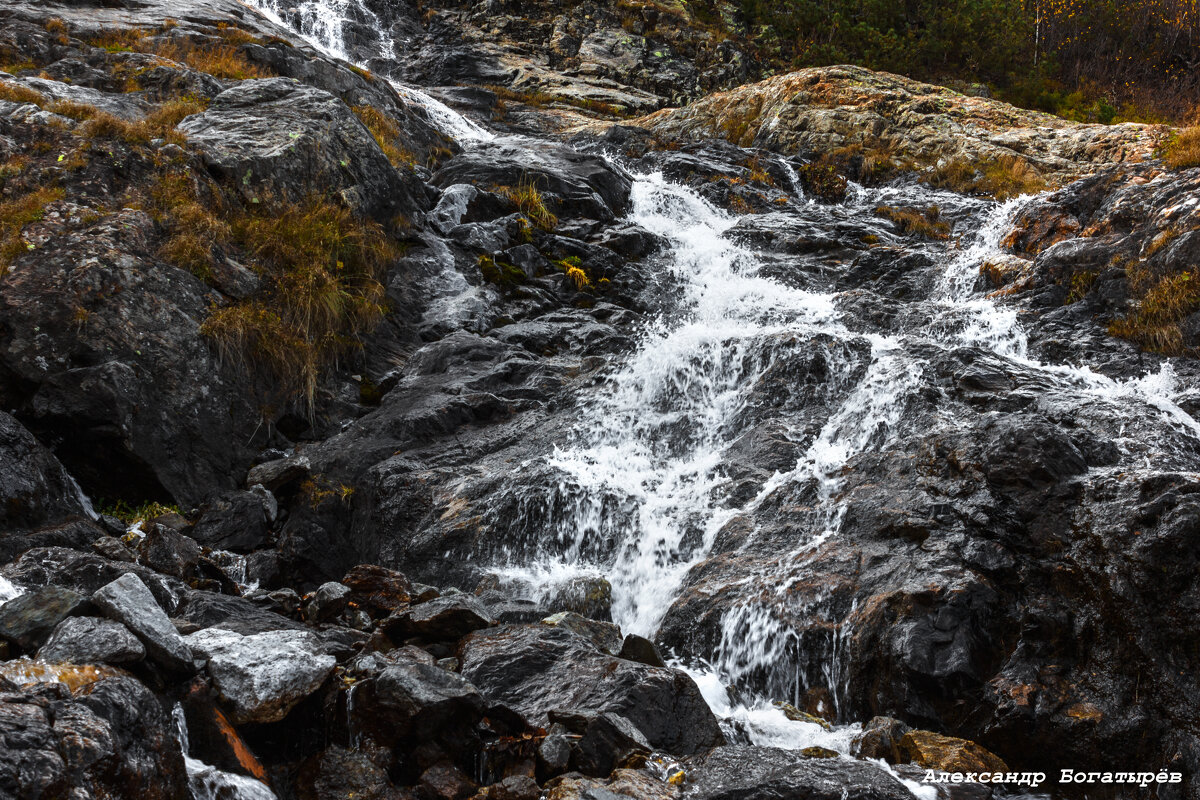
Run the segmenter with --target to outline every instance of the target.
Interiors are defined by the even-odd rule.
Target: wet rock
[[[631,183],[628,177],[600,157],[583,154],[571,148],[545,141],[511,137],[492,140],[458,156],[434,173],[433,183],[441,188],[459,184],[475,184],[481,186],[503,186],[517,188],[526,184],[535,186],[541,193],[550,212],[562,218],[585,218],[608,222],[623,214],[628,205]]]
[[[539,745],[537,758],[539,774],[546,776],[556,776],[564,773],[569,769],[573,739],[568,736],[565,728],[561,725],[553,725],[548,734]]]
[[[647,756],[653,749],[639,730],[624,717],[607,712],[595,716],[588,724],[578,743],[577,765],[579,770],[586,774],[606,778],[616,767],[629,765],[635,758]]]
[[[478,787],[463,771],[450,764],[439,764],[428,768],[420,775],[420,783],[423,788],[439,800],[465,800],[473,796]]]
[[[559,612],[572,612],[596,620],[611,621],[612,586],[604,577],[595,576],[591,577],[585,576],[573,579],[557,587],[546,602],[548,610]]]
[[[90,664],[94,663],[121,664],[139,661],[145,656],[145,647],[122,623],[106,619],[91,617],[69,617],[58,624],[45,643],[37,652],[37,659],[52,663]]]
[[[84,605],[84,598],[75,592],[58,586],[49,585],[24,593],[0,606],[0,636],[28,652],[36,650],[65,618],[80,611]]]
[[[234,724],[273,722],[283,719],[294,706],[321,686],[336,665],[336,658],[322,653],[321,643],[312,633],[305,631],[273,631],[245,636],[231,631],[209,628],[186,637],[188,644],[198,656],[207,660],[206,669],[221,697],[229,706]]]
[[[395,641],[414,636],[429,640],[445,640],[458,639],[473,631],[495,624],[494,620],[488,612],[473,596],[461,594],[442,597],[401,610],[381,622],[381,629]]]
[[[305,606],[305,618],[311,621],[321,622],[330,620],[340,614],[346,607],[347,601],[351,591],[349,587],[337,582],[327,582],[319,587]]]
[[[682,794],[677,786],[654,777],[644,770],[618,769],[607,779],[586,778],[568,775],[550,785],[547,800],[639,800],[677,800]]]
[[[193,539],[161,524],[152,523],[151,528],[139,545],[138,550],[142,563],[159,572],[178,578],[186,578],[193,575],[200,561],[202,551],[200,545]]]
[[[520,775],[505,777],[503,780],[486,787],[486,794],[482,795],[482,800],[538,800],[541,796],[541,788],[533,777]]]
[[[212,500],[205,506],[190,533],[191,537],[204,546],[239,553],[248,553],[264,546],[267,542],[272,514],[266,500],[255,491],[226,493]]]
[[[203,113],[186,118],[178,127],[203,154],[209,169],[219,174],[252,202],[273,196],[301,203],[317,185],[341,195],[351,207],[382,220],[428,207],[422,182],[411,173],[393,168],[368,131],[345,103],[330,93],[283,78],[243,81],[217,96]]]
[[[122,624],[141,640],[145,647],[148,657],[167,669],[175,671],[189,671],[193,669],[192,652],[174,627],[145,584],[134,573],[127,573],[97,590],[91,597],[92,603],[108,617]]]
[[[667,667],[653,642],[636,634],[626,634],[617,655],[621,658],[655,667]]]
[[[902,760],[927,768],[950,772],[1006,772],[1008,768],[1004,761],[983,747],[973,742],[922,730],[908,730],[899,741],[897,747]]]
[[[386,667],[382,672],[356,690],[354,710],[354,724],[378,742],[387,746],[406,740],[437,742],[457,755],[466,755],[474,746],[474,727],[483,714],[485,706],[484,699],[473,685],[459,675],[426,663],[404,660]]]
[[[600,650],[611,655],[617,655],[621,649],[622,645],[620,630],[613,624],[590,619],[574,612],[564,611],[542,619],[541,624],[569,630],[589,640]]]
[[[405,606],[412,601],[423,602],[434,598],[422,597],[405,575],[399,572],[375,565],[362,564],[355,567],[343,577],[341,583],[350,589],[349,599],[374,615],[384,615],[392,613]]]
[[[543,625],[525,626],[510,625],[474,633],[460,645],[461,675],[492,700],[507,705],[523,715],[530,724],[545,727],[550,710],[577,709],[599,713],[611,712],[625,717],[642,732],[653,747],[677,754],[691,754],[720,743],[723,739],[713,715],[693,681],[683,673],[625,661],[603,653],[591,641],[571,631]]]
[[[92,542],[92,548],[96,553],[105,558],[113,561],[134,563],[137,557],[120,539],[112,536],[102,536]]]
[[[378,765],[365,753],[333,745],[312,757],[301,767],[297,782],[297,794],[306,800],[333,800],[337,798],[354,798],[362,800],[382,800],[387,797],[390,785],[385,770]]]
[[[67,516],[86,513],[79,489],[52,453],[38,442],[17,420],[8,414],[0,411],[0,530],[35,526]]]
[[[850,752],[857,757],[883,759],[893,764],[903,762],[899,747],[902,737],[912,729],[904,723],[889,717],[873,717],[863,728],[862,732],[855,736],[851,743]]]
[[[906,800],[912,796],[905,786],[882,770],[865,762],[808,758],[795,751],[740,745],[717,748],[683,764],[686,777],[684,797],[693,800],[773,800],[784,797],[802,797],[814,800],[841,800],[846,796],[871,800]]]

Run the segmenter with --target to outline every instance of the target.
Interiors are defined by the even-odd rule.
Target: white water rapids
[[[935,249],[943,268],[934,296],[923,301],[930,317],[919,333],[863,333],[850,330],[836,295],[791,287],[764,274],[759,255],[727,236],[739,218],[712,206],[695,192],[651,173],[635,178],[629,221],[667,239],[670,253],[661,261],[665,291],[677,300],[644,330],[638,346],[581,407],[585,410],[567,441],[545,460],[563,479],[556,491],[559,510],[540,556],[496,564],[499,573],[540,593],[579,576],[604,576],[612,585],[613,619],[623,630],[653,637],[691,569],[706,559],[722,526],[788,484],[816,483],[820,523],[765,568],[737,579],[759,589],[724,615],[720,645],[702,661],[678,662],[694,677],[714,711],[759,744],[795,748],[818,745],[846,753],[857,725],[843,725],[828,731],[813,723],[790,721],[770,699],[796,701],[808,687],[797,670],[790,697],[731,700],[726,687],[759,670],[785,671],[799,641],[775,611],[788,603],[796,566],[840,531],[845,510],[837,499],[843,468],[856,455],[886,447],[899,433],[906,404],[921,387],[925,368],[920,347],[975,347],[1038,377],[1053,396],[1077,404],[1135,404],[1181,433],[1197,436],[1200,426],[1172,400],[1176,391],[1170,366],[1136,380],[1118,382],[1083,367],[1032,360],[1017,310],[998,304],[974,291],[981,264],[1001,251],[1000,243],[1023,199],[1000,204],[966,200],[918,186],[852,190],[848,213],[868,215],[879,204],[929,205],[941,202],[971,205],[972,228],[957,244]],[[819,340],[827,342],[832,385],[844,390],[832,400],[831,412],[792,469],[773,475],[749,501],[734,506],[720,500],[728,451],[745,432],[743,421],[753,388],[785,350]],[[298,6],[304,33],[330,54],[345,58],[343,24],[348,0],[312,0]],[[422,91],[397,85],[399,92],[426,109],[433,122],[466,146],[493,136]],[[830,619],[831,635],[822,670],[835,702],[848,677],[841,655],[850,632],[841,619]],[[870,344],[866,363],[849,342]],[[276,13],[276,0],[259,0],[259,7]],[[910,784],[916,795],[929,790]]]

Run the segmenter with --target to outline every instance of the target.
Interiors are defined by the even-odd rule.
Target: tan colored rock
[[[923,169],[955,162],[975,164],[1022,158],[1049,184],[1061,184],[1112,163],[1145,161],[1152,158],[1171,130],[1165,126],[1079,124],[1037,111],[1023,110],[998,100],[964,95],[950,89],[855,66],[834,66],[804,69],[708,96],[682,108],[664,109],[628,123],[650,129],[663,141],[681,143],[716,136],[743,146],[761,146],[786,154],[807,155],[841,152],[891,162],[892,169]]]
[[[1007,771],[1008,767],[1002,759],[974,742],[922,730],[913,730],[906,733],[899,743],[900,756],[905,760],[925,768],[951,772],[990,772]]]

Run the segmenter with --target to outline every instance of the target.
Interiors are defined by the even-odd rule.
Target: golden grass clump
[[[1167,145],[1164,152],[1164,159],[1171,168],[1180,169],[1200,166],[1200,125],[1181,129],[1170,141]]]
[[[959,159],[943,162],[924,174],[921,179],[935,187],[966,194],[986,195],[999,200],[1005,200],[1021,195],[1034,193],[1044,190],[1047,184],[1034,167],[1025,159],[1017,156],[1004,156],[996,158],[974,161]]]
[[[64,196],[63,189],[55,187],[42,187],[32,191],[24,193],[0,203],[0,276],[6,274],[13,261],[22,253],[29,249],[29,245],[22,239],[21,234],[24,227],[43,218],[46,206]]]
[[[24,104],[29,103],[42,107],[47,99],[40,93],[22,85],[0,81],[0,100],[5,101]]]
[[[370,133],[391,164],[395,167],[406,166],[410,168],[415,165],[416,159],[411,152],[400,146],[401,130],[395,121],[374,107],[367,105],[358,105],[352,109]]]
[[[500,186],[494,187],[497,193],[511,202],[537,227],[548,232],[554,230],[558,224],[558,219],[548,208],[542,195],[533,181],[523,181],[517,186]]]
[[[141,120],[135,121],[126,120],[105,112],[93,106],[69,101],[56,101],[47,107],[51,112],[86,123],[79,132],[85,139],[116,139],[131,144],[147,144],[153,139],[163,139],[176,144],[182,144],[187,140],[174,129],[185,116],[202,112],[208,103],[189,97],[166,101]]]
[[[274,77],[274,71],[264,66],[251,62],[240,49],[243,44],[259,42],[257,38],[241,29],[230,25],[219,25],[217,31],[220,41],[195,41],[184,38],[175,38],[170,40],[152,39],[149,31],[135,28],[121,29],[113,28],[103,29],[85,38],[88,44],[114,52],[139,52],[151,54],[187,65],[193,69],[224,79],[239,80]],[[164,25],[164,30],[169,30],[171,26]]]
[[[243,302],[214,310],[201,329],[218,342],[225,356],[244,363],[257,362],[269,368],[285,390],[303,396],[311,413],[317,384],[323,369],[358,344],[360,336],[372,328],[382,316],[384,288],[379,280],[388,263],[399,254],[399,248],[376,223],[355,218],[347,208],[315,195],[302,203],[281,203],[270,209],[255,209],[228,218],[236,241],[253,256],[265,284],[263,292]]]
[[[1200,309],[1200,274],[1190,270],[1168,275],[1155,275],[1143,260],[1125,267],[1134,297],[1140,298],[1132,312],[1110,323],[1109,331],[1112,335],[1131,340],[1149,350],[1169,355],[1180,355],[1185,351],[1180,323],[1189,315]]]
[[[910,233],[930,239],[943,240],[948,239],[950,234],[950,225],[940,218],[940,209],[936,204],[923,209],[888,206],[882,205],[873,209],[876,215],[894,222],[899,228],[902,234]]]
[[[148,207],[154,218],[166,231],[166,238],[157,255],[165,261],[187,269],[201,279],[210,280],[215,256],[214,249],[230,246],[232,240],[232,229],[220,215],[221,205],[218,198],[211,198],[208,203],[201,202],[195,181],[186,171],[175,169],[163,169],[150,187]]]

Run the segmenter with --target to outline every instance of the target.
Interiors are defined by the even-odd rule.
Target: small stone
[[[324,622],[332,619],[342,612],[346,607],[348,597],[352,591],[346,586],[337,582],[327,582],[317,589],[305,607],[305,617],[310,621]]]

